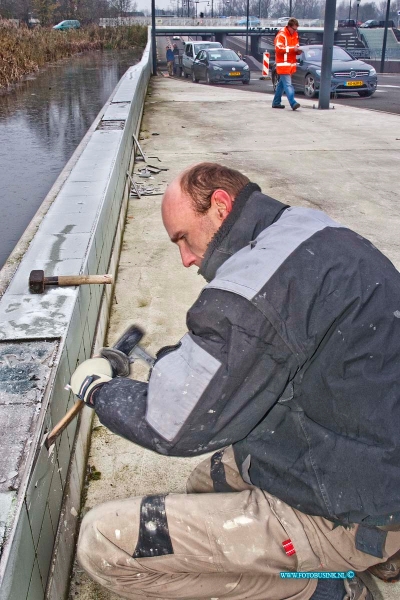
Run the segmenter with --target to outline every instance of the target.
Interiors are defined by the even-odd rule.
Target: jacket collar
[[[214,278],[218,268],[229,258],[238,251],[247,245],[259,235],[259,233],[276,221],[288,206],[262,193],[258,185],[253,183],[248,183],[239,193],[234,202],[232,210],[212,239],[207,249],[198,272],[209,282]]]

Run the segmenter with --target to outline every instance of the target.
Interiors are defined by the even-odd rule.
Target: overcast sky
[[[176,10],[176,0],[155,0],[156,8],[162,9],[166,9],[170,7]],[[135,0],[137,3],[137,10],[142,10],[146,9],[151,11],[151,0]],[[207,3],[200,0],[200,4],[198,5],[198,9],[200,12],[201,7],[205,7]],[[218,0],[214,0],[214,6],[218,5]],[[179,0],[179,6],[181,6],[181,0]]]
[[[136,0],[137,4],[137,10],[142,10],[146,9],[150,11],[151,11],[151,0]],[[171,4],[170,0],[156,0],[156,8],[165,9],[169,6],[171,6]]]

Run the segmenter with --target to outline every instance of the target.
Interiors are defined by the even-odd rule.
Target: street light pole
[[[151,33],[152,55],[152,72],[153,76],[157,75],[157,59],[156,42],[155,19],[155,0],[151,0],[151,20],[152,24]]]
[[[249,28],[249,0],[247,0],[246,15],[246,56],[248,55],[248,46]]]
[[[385,58],[387,39],[388,27],[388,23],[390,12],[390,0],[387,0],[386,12],[385,23],[384,33],[383,40],[382,51],[380,69],[380,73],[384,73],[384,68]]]
[[[319,102],[318,109],[329,109],[330,96],[331,92],[332,63],[334,39],[335,18],[336,8],[336,0],[326,0],[325,11],[322,54],[320,83]]]
[[[358,28],[358,17],[359,11],[360,1],[362,0],[357,0],[357,4],[356,19],[356,25]]]
[[[351,4],[352,4],[351,0],[350,0],[349,7],[349,14],[348,18],[350,21],[351,15]]]

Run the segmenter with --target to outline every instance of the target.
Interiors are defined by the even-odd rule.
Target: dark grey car
[[[370,65],[360,60],[356,60],[342,48],[334,45],[333,50],[331,89],[331,94],[345,94],[357,92],[360,97],[371,97],[376,90],[377,84],[376,70]],[[312,45],[308,46],[300,46],[301,54],[297,56],[297,70],[292,76],[292,83],[296,91],[303,91],[307,97],[312,98],[318,95],[320,83],[322,52],[322,45]],[[274,66],[271,74],[274,90],[279,77]]]
[[[192,67],[192,80],[196,83],[201,79],[205,80],[209,84],[213,83],[232,82],[242,81],[243,84],[248,84],[250,80],[250,69],[246,62],[242,60],[233,50],[221,48],[203,50],[198,53]]]

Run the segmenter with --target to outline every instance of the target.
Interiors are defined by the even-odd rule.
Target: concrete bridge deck
[[[400,268],[400,206],[398,188],[400,121],[398,116],[342,106],[328,111],[313,110],[313,102],[300,97],[301,107],[298,111],[271,109],[271,96],[228,87],[197,86],[186,80],[152,78],[147,98],[141,132],[141,144],[150,164],[170,169],[145,182],[162,190],[185,167],[203,160],[220,162],[242,171],[266,193],[284,202],[320,209],[367,237]],[[193,269],[185,270],[180,263],[177,249],[170,242],[160,222],[160,195],[131,199],[129,208],[108,338],[110,343],[132,322],[140,323],[148,333],[144,344],[152,353],[165,344],[175,343],[185,333],[185,312],[205,284]],[[89,483],[83,512],[106,500],[151,493],[182,492],[188,474],[198,460],[167,458],[144,450],[117,437],[95,422],[89,463],[93,472],[99,472]],[[117,600],[116,596],[93,584],[76,565],[69,600]],[[375,600],[399,597],[400,585],[374,585]],[[146,370],[135,366],[134,377],[146,377]]]

